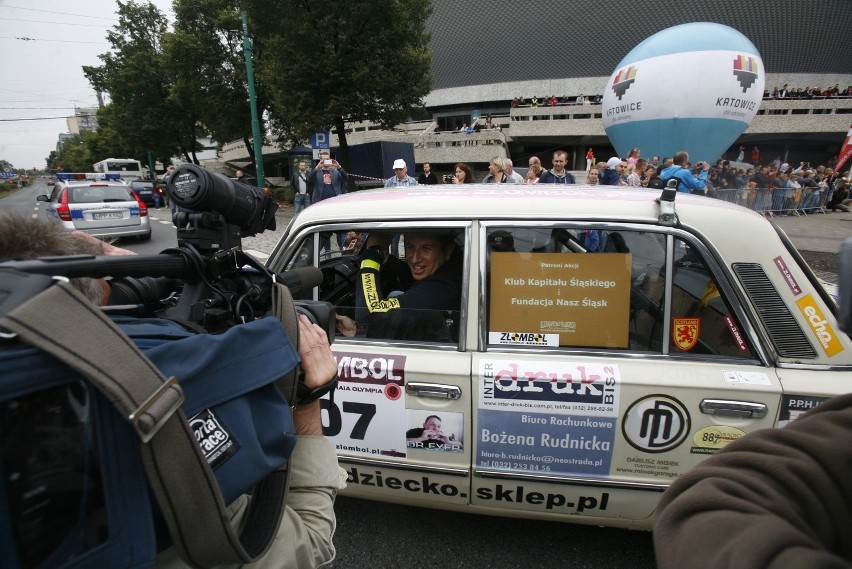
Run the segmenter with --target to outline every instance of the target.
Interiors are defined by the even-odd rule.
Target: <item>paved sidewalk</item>
[[[824,214],[811,214],[804,216],[777,216],[772,218],[784,231],[800,251],[814,251],[838,254],[841,245],[844,240],[852,236],[852,213],[842,212]]]

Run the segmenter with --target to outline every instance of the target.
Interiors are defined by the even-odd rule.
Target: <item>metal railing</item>
[[[784,215],[794,215],[798,216],[816,213],[826,213],[825,205],[830,201],[833,191],[819,188],[743,188],[741,189],[732,189],[716,190],[710,197],[737,204],[767,216]]]

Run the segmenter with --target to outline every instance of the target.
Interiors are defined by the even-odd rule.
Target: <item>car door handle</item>
[[[414,395],[422,397],[429,397],[445,399],[459,399],[461,396],[461,389],[456,386],[416,382],[406,383],[406,393],[410,395]]]
[[[702,413],[713,415],[739,417],[758,418],[762,418],[766,416],[768,407],[764,404],[751,402],[714,399],[703,399],[699,406]]]

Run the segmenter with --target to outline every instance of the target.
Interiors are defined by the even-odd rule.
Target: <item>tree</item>
[[[348,150],[344,121],[373,121],[390,129],[423,108],[423,99],[431,89],[431,54],[428,49],[429,35],[425,29],[426,20],[431,11],[431,0],[368,0],[340,2],[310,2],[303,0],[248,0],[247,5],[251,28],[260,45],[255,60],[258,76],[269,93],[271,108],[271,122],[293,143],[306,140],[312,132],[332,127],[339,138],[343,164],[348,165]]]
[[[248,97],[239,10],[239,3],[235,0],[176,0],[173,6],[176,18],[174,32],[167,35],[164,42],[167,71],[174,80],[169,100],[184,110],[181,120],[198,122],[216,141],[227,141],[239,138],[244,140],[249,151],[253,153],[251,142],[251,119]]]
[[[98,155],[94,154],[93,149],[97,147],[99,135],[95,132],[85,131],[70,137],[64,142],[58,151],[51,152],[47,160],[48,169],[55,169],[61,167],[64,172],[88,172],[92,171],[93,164],[101,159]]]
[[[103,65],[98,67],[84,66],[83,70],[95,90],[110,94],[109,114],[114,135],[111,140],[120,142],[121,148],[111,148],[106,153],[116,157],[116,150],[121,150],[125,156],[145,160],[150,149],[159,160],[167,163],[180,149],[181,135],[173,129],[181,110],[168,103],[168,87],[163,69],[161,42],[166,30],[166,19],[152,3],[138,4],[131,0],[124,2],[117,0],[119,23],[106,35],[113,51],[100,55]]]

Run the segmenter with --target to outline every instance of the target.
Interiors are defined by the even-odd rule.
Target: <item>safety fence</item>
[[[744,188],[736,189],[716,190],[713,197],[743,206],[767,216],[780,215],[805,215],[815,213],[826,213],[825,206],[830,200],[832,191],[818,188]]]

